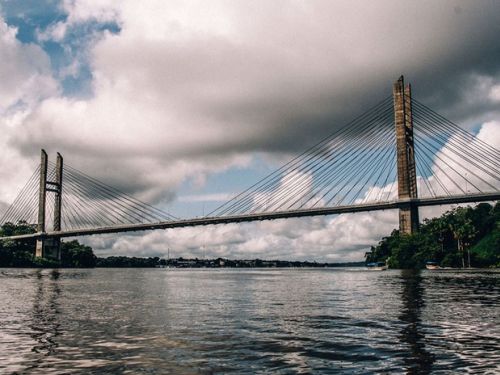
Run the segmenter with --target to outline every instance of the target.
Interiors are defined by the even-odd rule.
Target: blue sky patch
[[[101,36],[104,32],[119,33],[121,29],[117,23],[109,22],[100,23],[95,20],[74,24],[67,28],[64,38],[60,41],[52,40],[40,40],[38,35],[45,32],[58,23],[66,21],[68,16],[65,12],[59,0],[47,0],[41,1],[29,0],[27,1],[6,1],[1,3],[0,8],[2,15],[9,26],[16,27],[18,31],[16,36],[19,41],[26,44],[31,43],[39,45],[49,56],[54,77],[60,81],[64,96],[84,98],[92,96],[92,73],[88,56],[88,50]],[[75,71],[68,74],[68,68],[77,61],[77,65]]]

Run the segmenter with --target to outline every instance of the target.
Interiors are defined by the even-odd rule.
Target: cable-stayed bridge
[[[229,223],[360,212],[391,209],[399,209],[400,231],[407,233],[418,231],[419,207],[500,200],[500,151],[435,112],[412,97],[410,85],[405,86],[402,77],[393,85],[393,94],[366,111],[355,119],[202,218],[179,219],[166,212],[134,198],[68,165],[63,165],[62,156],[58,154],[56,163],[49,162],[46,153],[42,150],[41,163],[0,220],[0,224],[24,222],[36,227],[36,233],[2,238],[12,240],[37,239],[36,256],[58,257],[60,238],[67,237]],[[54,220],[50,226],[46,219],[51,216]]]

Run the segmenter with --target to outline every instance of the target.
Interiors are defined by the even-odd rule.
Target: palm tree
[[[476,235],[477,231],[473,224],[471,219],[467,216],[468,210],[459,206],[451,215],[449,223],[449,227],[453,234],[455,240],[457,240],[457,247],[458,251],[461,255],[462,261],[462,267],[465,268],[465,261],[464,256],[465,250],[467,250],[468,258],[468,267],[471,268],[470,257],[470,246]]]

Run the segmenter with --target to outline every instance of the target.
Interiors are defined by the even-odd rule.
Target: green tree
[[[470,246],[475,238],[477,231],[470,216],[471,208],[458,207],[454,211],[450,212],[449,225],[450,229],[452,232],[457,243],[457,248],[461,256],[462,262],[462,267],[465,268],[465,252],[467,249],[468,259],[468,265],[470,268]]]
[[[400,234],[398,230],[394,230],[391,235],[382,239],[377,246],[372,246],[365,256],[367,261],[374,262],[388,260],[389,267],[396,268],[423,268],[428,260],[436,261],[446,267],[452,267],[465,266],[465,254],[467,254],[467,264],[482,266],[500,266],[500,202],[493,207],[486,203],[482,203],[472,208],[468,207],[464,208],[459,207],[447,212],[440,217],[424,221],[421,226],[419,232],[409,235]]]
[[[7,267],[30,267],[32,264],[35,246],[35,240],[31,239],[26,239],[22,240],[10,240],[0,241],[0,266]],[[21,221],[16,224],[9,222],[3,224],[0,228],[0,237],[13,236],[18,235],[31,234],[37,232],[34,226],[24,221]]]
[[[68,242],[61,242],[61,265],[64,267],[80,267],[82,268],[95,267],[97,258],[94,254],[91,247],[81,244],[76,240]]]
[[[94,267],[96,262],[96,258],[91,248],[81,244],[77,241],[61,242],[61,262],[40,258],[34,258],[35,242],[34,238],[25,240],[12,240],[0,241],[0,266],[5,267],[57,267],[61,266],[66,267]],[[28,234],[36,233],[36,227],[23,221],[16,224],[10,223],[6,223],[0,227],[0,237]]]

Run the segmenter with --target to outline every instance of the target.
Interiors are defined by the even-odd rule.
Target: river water
[[[356,269],[68,269],[59,270],[0,269],[0,373],[13,374],[121,373],[144,374],[279,373],[287,374],[328,373],[366,374],[375,373],[500,373],[500,271],[423,271],[419,273],[395,270],[381,272]]]

